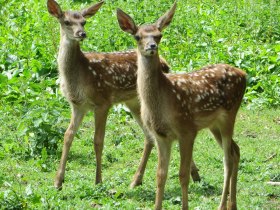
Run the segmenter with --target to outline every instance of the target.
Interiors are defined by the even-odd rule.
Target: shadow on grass
[[[71,151],[68,157],[67,162],[71,162],[74,161],[83,166],[94,166],[95,164],[95,156],[91,154],[91,155],[86,154],[81,152]]]
[[[189,193],[191,194],[195,194],[199,196],[202,195],[206,197],[210,197],[215,196],[213,197],[220,196],[221,194],[221,188],[210,184],[204,181],[199,182],[201,183],[192,183],[189,187]],[[127,198],[132,199],[139,201],[154,201],[155,199],[156,191],[156,187],[149,188],[149,189],[143,185],[144,186],[141,186],[131,190],[125,194]],[[173,187],[165,190],[164,197],[165,200],[169,200],[174,204],[181,204],[181,198],[182,194],[181,193],[181,189],[180,185]]]
[[[126,197],[129,199],[140,201],[154,201],[155,199],[155,188],[149,188],[151,189],[143,188],[146,186],[142,185],[144,186],[139,186],[135,188],[130,190],[126,193]]]
[[[120,202],[130,200],[134,203],[145,203],[148,205],[153,205],[155,200],[156,191],[156,187],[153,185],[144,185],[140,186],[133,189],[128,189],[128,186],[119,186],[114,183],[110,182],[104,182],[101,184],[95,185],[88,182],[82,181],[77,181],[74,185],[70,184],[66,189],[61,191],[60,198],[64,201],[70,202],[71,200],[78,199],[90,202],[92,206],[98,206],[113,205]],[[221,189],[214,186],[206,182],[203,181],[199,183],[191,183],[189,189],[190,197],[194,197],[192,198],[203,196],[205,197],[220,196]],[[180,185],[176,186],[168,186],[165,192],[164,200],[168,203],[176,206],[176,209],[181,207],[182,204],[181,191]],[[271,206],[276,203],[271,202]]]
[[[218,196],[221,195],[222,191],[222,186],[219,186],[213,185],[210,183],[206,182],[204,178],[202,178],[202,181],[198,183],[199,182],[193,183],[192,182],[190,189],[189,187],[189,191],[190,193],[202,195],[206,197]]]

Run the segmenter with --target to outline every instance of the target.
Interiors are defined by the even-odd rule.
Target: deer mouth
[[[153,55],[157,54],[157,49],[151,48],[149,48],[145,50],[145,54],[148,55]]]
[[[82,41],[87,37],[75,37],[73,38],[77,41]]]

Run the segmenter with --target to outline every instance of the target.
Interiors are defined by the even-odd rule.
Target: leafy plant
[[[59,44],[59,27],[55,19],[48,14],[45,1],[15,0],[0,0],[1,7],[0,14],[0,140],[0,209],[74,209],[88,209],[94,207],[106,209],[145,209],[153,207],[155,183],[156,151],[152,153],[145,176],[145,182],[141,187],[132,190],[127,188],[142,152],[143,142],[140,129],[123,106],[117,106],[111,110],[106,130],[106,140],[103,161],[104,184],[95,186],[93,182],[93,171],[94,167],[90,126],[85,130],[80,130],[79,137],[73,144],[67,167],[69,171],[66,176],[65,191],[58,192],[50,187],[57,164],[64,132],[69,121],[70,111],[68,104],[59,92],[58,83],[56,56]],[[239,181],[239,206],[248,209],[277,209],[279,205],[279,194],[275,188],[264,183],[268,181],[279,181],[279,116],[280,83],[280,35],[279,31],[280,7],[279,1],[227,1],[223,0],[213,1],[179,0],[174,20],[169,28],[165,30],[160,50],[175,72],[189,72],[208,64],[225,62],[238,67],[246,71],[248,87],[244,100],[244,109],[239,116],[236,134],[241,150],[242,157],[240,165]],[[86,51],[108,52],[135,48],[134,41],[121,31],[117,23],[115,11],[117,7],[122,8],[139,23],[153,22],[170,7],[170,1],[118,0],[120,1],[107,1],[93,18],[88,20],[86,27],[88,38],[82,43],[82,48]],[[199,164],[204,181],[200,185],[190,184],[190,207],[200,209],[214,209],[218,205],[222,175],[221,169],[222,159],[216,147],[212,146],[212,138],[203,133],[196,143],[195,158]],[[181,202],[180,197],[179,182],[177,178],[179,157],[174,153],[166,194],[165,209],[178,209]],[[64,9],[78,9],[87,7],[89,3],[85,1],[64,1],[58,0]],[[266,159],[270,153],[276,154],[272,159]],[[85,123],[92,123],[87,115]]]

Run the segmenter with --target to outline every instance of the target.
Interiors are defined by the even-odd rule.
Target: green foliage
[[[0,175],[0,209],[88,209],[93,207],[107,209],[143,209],[152,208],[154,199],[156,155],[152,154],[150,161],[153,170],[147,170],[145,186],[129,191],[127,187],[136,167],[143,147],[138,126],[132,121],[128,112],[120,105],[112,110],[108,125],[103,161],[105,183],[97,186],[92,185],[93,180],[92,147],[91,141],[79,140],[67,166],[70,170],[64,191],[58,192],[50,187],[56,168],[64,132],[69,121],[70,109],[58,90],[56,57],[59,43],[59,26],[56,19],[48,14],[45,0],[30,1],[0,0],[0,119],[2,123],[0,127]],[[191,0],[185,1],[179,0],[177,10],[172,24],[165,30],[161,46],[161,52],[175,72],[189,72],[211,63],[228,63],[246,71],[248,75],[248,87],[243,101],[247,109],[262,109],[279,107],[280,99],[280,2],[275,0],[265,1],[259,0],[243,1],[207,0],[203,1]],[[243,209],[279,208],[279,195],[273,187],[267,186],[263,189],[264,181],[279,181],[279,151],[276,141],[279,137],[279,119],[274,117],[280,114],[269,109],[261,119],[252,112],[248,117],[244,112],[240,118],[244,121],[237,134],[243,149],[240,167],[240,178],[239,203]],[[119,29],[116,18],[115,9],[119,7],[132,16],[138,24],[153,22],[170,7],[171,2],[166,0],[121,0],[115,1],[107,0],[95,16],[87,21],[86,28],[88,37],[81,46],[86,51],[117,51],[135,48],[134,40]],[[197,156],[205,180],[199,184],[190,184],[190,206],[199,209],[215,209],[221,193],[221,155],[216,153],[216,148],[198,142],[199,152]],[[171,184],[167,186],[165,209],[175,209],[180,207],[180,191],[177,175],[178,156],[176,156],[170,170]],[[78,9],[87,7],[92,2],[82,1],[59,1],[63,9]],[[81,130],[78,136],[89,139]],[[207,135],[202,136],[208,140]]]
[[[132,189],[128,187],[140,161],[143,145],[143,135],[140,128],[132,118],[127,118],[125,123],[122,118],[122,114],[113,111],[109,116],[106,134],[105,147],[103,153],[103,183],[98,185],[94,184],[95,163],[94,158],[91,133],[92,115],[87,115],[79,133],[80,139],[75,139],[72,146],[68,161],[64,185],[62,191],[56,191],[52,185],[59,159],[55,156],[47,156],[46,151],[42,153],[42,159],[18,159],[16,154],[9,153],[0,163],[0,206],[4,209],[90,209],[94,207],[104,209],[153,209],[155,196],[157,157],[157,153],[154,148],[148,163],[142,186]],[[278,186],[270,186],[267,182],[279,182],[279,167],[280,159],[279,136],[280,132],[279,121],[279,110],[268,109],[251,111],[243,108],[240,112],[237,121],[235,132],[235,138],[241,150],[241,157],[239,169],[237,201],[240,209],[277,209],[279,205],[279,191]],[[195,141],[194,158],[199,168],[202,179],[200,183],[190,183],[189,193],[190,209],[216,209],[219,203],[223,182],[223,156],[222,151],[208,132],[201,132]],[[181,203],[181,193],[178,175],[180,158],[178,149],[178,145],[174,144],[165,193],[164,209],[180,209]],[[115,144],[120,135],[127,136]],[[4,120],[9,121],[8,116]]]
[[[9,115],[14,120],[9,127],[14,135],[3,137],[5,140],[1,145],[5,148],[5,152],[19,155],[26,158],[40,156],[43,148],[45,148],[49,154],[56,154],[57,148],[65,129],[60,125],[66,120],[64,114],[68,108],[67,105],[60,95],[58,95],[57,86],[55,80],[51,80],[43,78],[40,80],[35,79],[28,73],[19,77],[13,77],[9,80],[4,76],[0,85],[1,89],[0,97],[4,100],[1,103],[1,118],[5,119]],[[63,106],[65,108],[65,112],[60,110]]]
[[[248,87],[245,101],[250,107],[273,106],[278,106],[280,97],[279,84],[280,71],[279,67],[280,55],[280,36],[279,27],[280,11],[279,2],[275,1],[264,2],[259,0],[251,1],[196,1],[192,0],[187,3],[180,1],[173,21],[170,27],[165,30],[160,52],[169,62],[175,71],[191,71],[211,63],[228,63],[243,69],[248,73]],[[59,27],[57,21],[48,14],[45,1],[31,1],[27,0],[19,2],[14,0],[8,1],[2,0],[0,35],[0,82],[5,74],[8,78],[17,77],[26,71],[32,74],[32,78],[47,77],[52,80],[56,73],[56,56],[59,40]],[[134,18],[137,23],[153,22],[170,7],[170,2],[165,0],[157,1],[106,1],[102,8],[93,18],[89,19],[86,28],[89,36],[82,47],[87,51],[109,51],[124,50],[136,47],[133,39],[119,29],[116,19],[115,8],[122,8]],[[77,9],[84,8],[89,5],[78,1],[59,2],[65,10],[71,8]]]

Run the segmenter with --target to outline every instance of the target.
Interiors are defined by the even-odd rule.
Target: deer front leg
[[[153,139],[148,135],[146,135],[146,136],[143,153],[140,163],[140,164],[133,178],[133,180],[131,184],[130,185],[131,188],[133,188],[142,184],[143,178],[145,171],[146,166],[151,152],[154,146]],[[199,170],[195,164],[195,163],[192,159],[191,164],[191,176],[194,182],[198,182],[201,180],[200,176],[198,172]]]
[[[95,183],[97,184],[102,182],[102,153],[104,145],[104,141],[105,131],[106,122],[108,114],[109,108],[108,106],[99,106],[101,107],[96,107],[94,111],[95,125],[94,144],[94,149],[96,157],[96,178]]]
[[[64,135],[64,143],[61,157],[60,164],[57,171],[55,179],[54,185],[57,189],[61,189],[62,187],[62,183],[64,180],[65,171],[67,159],[69,152],[71,146],[75,135],[77,131],[79,126],[81,123],[83,118],[86,111],[75,106],[72,106],[72,111],[70,123]]]
[[[164,195],[164,190],[168,172],[168,168],[169,164],[171,149],[171,142],[167,140],[167,141],[160,139],[158,140],[157,138],[158,154],[158,158],[157,177],[157,189],[156,193],[155,210],[161,210],[162,208],[162,203]]]
[[[190,176],[192,160],[193,145],[196,134],[194,133],[192,136],[190,133],[186,135],[187,137],[188,138],[185,137],[181,139],[179,139],[180,153],[180,166],[179,177],[181,186],[182,196],[182,208],[183,210],[187,210],[188,208],[188,189]]]

